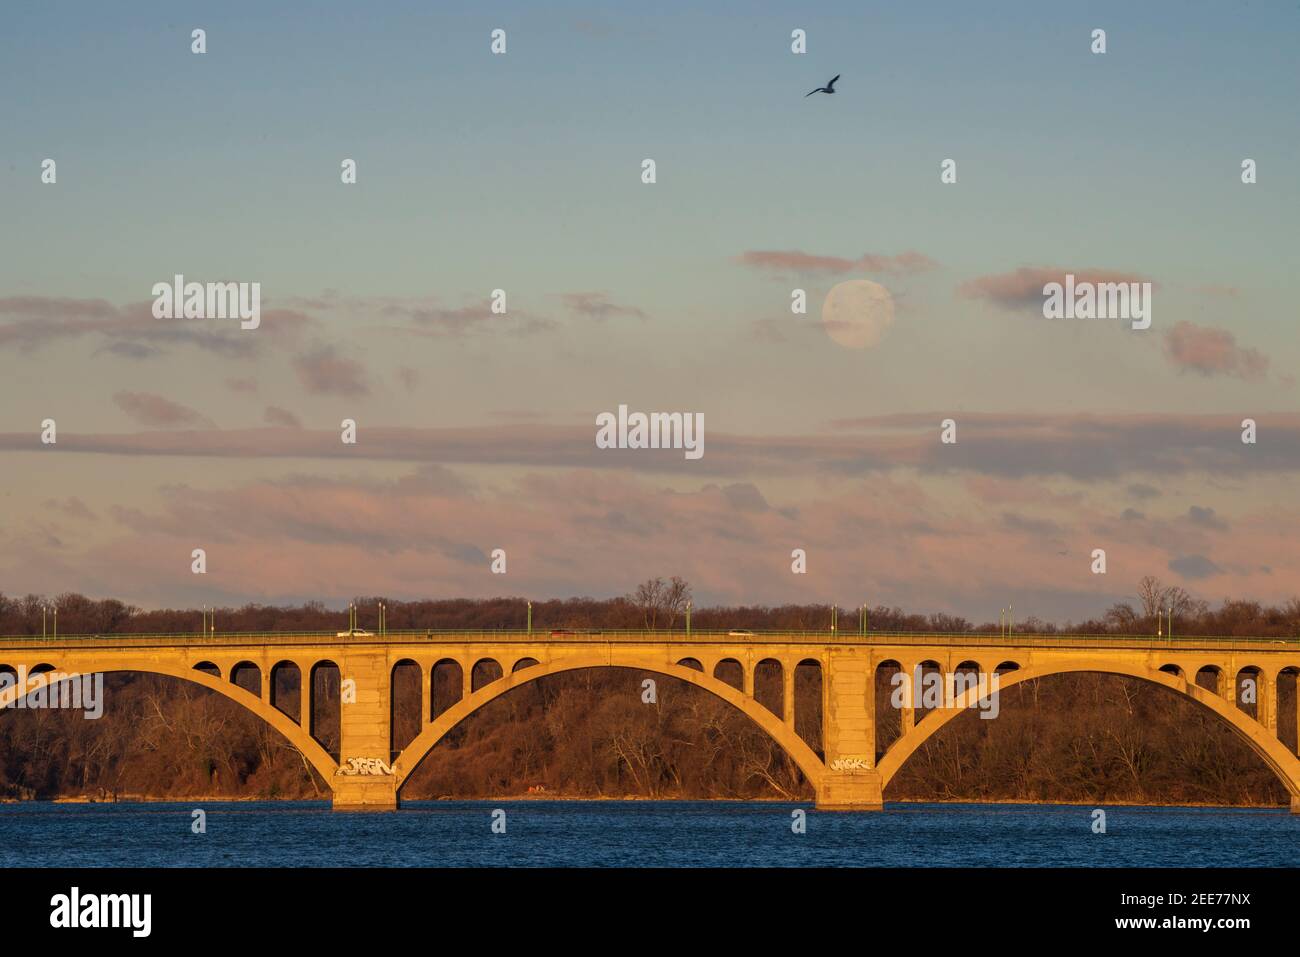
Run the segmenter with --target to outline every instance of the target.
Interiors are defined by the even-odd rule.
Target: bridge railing
[[[110,642],[117,646],[202,645],[220,646],[265,644],[288,645],[335,643],[421,643],[438,639],[469,643],[556,642],[616,643],[621,642],[709,643],[804,643],[812,645],[943,645],[969,647],[1037,646],[1062,648],[1091,647],[1138,649],[1208,648],[1216,650],[1300,648],[1300,639],[1233,636],[1155,636],[1070,634],[992,634],[985,632],[956,633],[874,630],[866,634],[847,631],[755,631],[744,629],[720,630],[627,630],[535,629],[530,632],[524,629],[413,629],[389,630],[383,633],[321,631],[269,632],[221,632],[213,634],[137,633],[98,635],[22,635],[0,636],[0,649],[5,645],[34,644],[91,646]]]

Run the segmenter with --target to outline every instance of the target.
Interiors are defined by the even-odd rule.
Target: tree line
[[[1154,634],[1172,626],[1174,636],[1214,636],[1300,637],[1300,596],[1274,606],[1251,600],[1225,598],[1217,608],[1149,575],[1138,583],[1137,596],[1082,621],[1057,623],[1030,616],[1013,622],[1019,633],[1115,635]],[[0,635],[38,635],[51,633],[56,609],[59,633],[67,635],[166,634],[202,633],[204,609],[142,609],[114,599],[94,599],[72,592],[50,598],[32,594],[15,598],[0,593]],[[692,594],[690,584],[676,577],[650,579],[625,596],[606,599],[579,597],[532,602],[533,631],[617,629],[682,630]],[[517,597],[404,601],[377,596],[359,596],[353,600],[360,629],[376,631],[382,602],[388,630],[523,630],[529,622],[529,600]],[[691,610],[691,628],[703,631],[742,630],[828,632],[835,612],[829,604],[715,606]],[[350,611],[329,609],[321,601],[288,606],[253,604],[213,609],[211,620],[218,632],[347,631]],[[1003,627],[999,621],[976,622],[948,613],[912,614],[898,607],[879,605],[867,609],[869,631],[995,634]],[[856,605],[838,608],[839,631],[857,632],[859,625]]]

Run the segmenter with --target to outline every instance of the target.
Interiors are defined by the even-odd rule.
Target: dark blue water
[[[396,813],[336,813],[318,802],[127,804],[21,804],[0,806],[0,866],[93,866],[879,866],[1293,866],[1300,858],[1300,818],[1282,810],[1228,809],[1106,808],[1107,834],[1092,833],[1092,807],[1008,805],[887,805],[884,813],[806,813],[806,834],[792,832],[794,804],[709,802],[439,802],[412,802]],[[191,833],[194,808],[206,811],[206,834]],[[493,810],[505,810],[505,834],[491,832]]]

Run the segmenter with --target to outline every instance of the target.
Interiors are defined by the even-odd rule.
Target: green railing
[[[287,645],[320,644],[423,643],[436,640],[469,643],[503,642],[610,643],[624,642],[679,643],[759,643],[853,645],[940,645],[970,647],[1096,647],[1138,649],[1187,648],[1274,650],[1300,649],[1300,639],[1230,636],[1152,636],[1068,634],[1012,634],[873,631],[866,635],[857,632],[716,630],[663,630],[479,629],[406,629],[375,633],[339,633],[335,631],[259,632],[227,632],[203,634],[134,634],[35,636],[0,636],[0,647],[25,644],[71,646],[115,645],[122,646],[206,646],[268,644]]]

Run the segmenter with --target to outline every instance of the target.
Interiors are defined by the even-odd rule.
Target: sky
[[[863,601],[993,620],[1004,606],[1058,622],[1101,613],[1150,573],[1213,603],[1228,597],[1280,602],[1300,592],[1300,411],[1297,407],[1295,104],[1300,4],[962,3],[460,4],[46,3],[7,8],[0,38],[0,408],[0,592],[113,596],[145,607],[462,596],[611,597],[654,575],[686,577],[699,604]],[[1151,282],[1151,328],[1135,331],[1125,319],[1045,320],[1042,287],[1069,272],[1084,280]],[[180,273],[193,282],[260,282],[261,325],[153,317],[153,286]],[[706,451],[596,448],[596,416],[619,408],[703,415]],[[356,420],[356,444],[340,441],[342,420]],[[892,307],[871,306],[861,290],[883,291]],[[792,290],[805,290],[807,314],[792,313]],[[1241,442],[1244,418],[1257,422],[1257,442]],[[807,552],[806,574],[792,572],[792,550]],[[192,53],[192,30],[206,31],[206,53]],[[505,30],[506,53],[491,52],[492,30]],[[792,53],[792,30],[806,31],[806,53]],[[804,95],[839,74],[834,95]],[[206,573],[192,572],[193,549],[205,549]],[[833,288],[847,314],[822,310]]]

